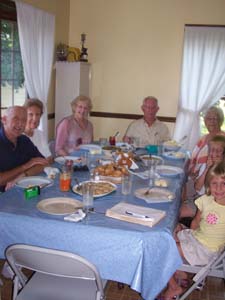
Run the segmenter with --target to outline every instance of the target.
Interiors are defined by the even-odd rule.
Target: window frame
[[[16,6],[14,2],[9,0],[0,0],[0,21],[3,21],[1,20],[16,22],[17,24],[17,19]],[[2,109],[6,109],[8,107],[2,107],[1,105],[2,103],[1,98],[2,100],[1,90],[0,88],[0,119],[1,117],[1,113]],[[0,57],[1,55],[1,42],[1,38],[0,41]],[[0,69],[1,71],[1,59],[0,61]],[[0,81],[1,83],[1,73],[0,71]],[[0,32],[1,34],[1,30],[0,28]]]

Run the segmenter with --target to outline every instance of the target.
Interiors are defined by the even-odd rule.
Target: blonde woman
[[[24,132],[26,136],[30,138],[30,139],[33,143],[38,149],[41,154],[47,159],[49,163],[52,163],[53,159],[52,155],[49,148],[47,141],[46,141],[43,133],[44,132],[39,129],[38,128],[42,114],[43,114],[44,107],[42,102],[38,99],[32,98],[34,99],[27,99],[24,104],[24,106],[27,110],[27,120],[25,130]]]
[[[79,96],[71,102],[72,115],[67,117],[60,121],[56,128],[56,140],[55,149],[56,155],[64,156],[70,154],[75,150],[82,144],[91,143],[93,140],[93,127],[92,123],[88,119],[88,115],[92,108],[92,104],[91,99],[85,96]]]

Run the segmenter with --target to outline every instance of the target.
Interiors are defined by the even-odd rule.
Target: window
[[[10,1],[4,1],[0,0],[0,7],[3,11],[8,12],[4,15],[0,14],[0,33],[1,37],[0,46],[0,54],[1,58],[0,63],[0,79],[1,83],[0,96],[0,106],[3,108],[8,107],[14,105],[23,105],[26,95],[24,84],[24,77],[19,42],[18,30],[17,23],[15,19],[15,4]],[[14,18],[12,13],[12,9],[14,13]]]

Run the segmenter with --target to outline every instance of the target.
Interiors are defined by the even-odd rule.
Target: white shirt
[[[128,127],[125,136],[132,137],[139,137],[140,141],[140,147],[145,147],[145,146],[150,144],[157,145],[161,143],[170,139],[169,129],[168,129],[167,125],[160,121],[156,119],[154,123],[150,126],[149,127],[146,121],[142,118],[132,122]]]
[[[46,158],[52,155],[50,151],[47,143],[45,139],[44,135],[42,131],[38,129],[35,129],[32,137],[28,136],[33,143],[38,149],[41,154]]]

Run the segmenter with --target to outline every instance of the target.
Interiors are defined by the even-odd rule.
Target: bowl
[[[158,165],[163,163],[164,162],[162,158],[158,156],[154,155],[144,155],[140,156],[140,157],[142,161],[146,167],[149,166],[149,161],[152,160],[150,161],[155,162],[155,165]]]
[[[178,151],[181,147],[181,145],[177,142],[174,140],[170,140],[163,143],[163,145],[164,149],[167,150],[174,151]]]

